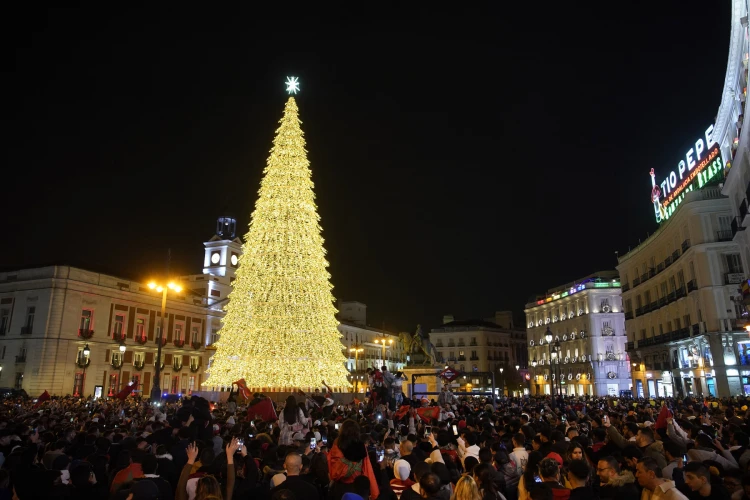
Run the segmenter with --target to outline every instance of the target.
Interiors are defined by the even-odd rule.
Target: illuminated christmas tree
[[[239,379],[244,379],[250,389],[284,391],[320,387],[323,380],[333,388],[349,388],[338,324],[319,220],[309,165],[295,99],[290,96],[275,136],[239,262],[215,352],[207,372],[209,376],[204,386],[227,387]],[[298,90],[297,78],[289,78],[287,84],[290,94]]]

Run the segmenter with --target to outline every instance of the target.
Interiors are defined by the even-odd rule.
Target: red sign
[[[442,378],[450,382],[454,380],[459,376],[458,372],[457,372],[451,368],[446,368],[438,375]]]

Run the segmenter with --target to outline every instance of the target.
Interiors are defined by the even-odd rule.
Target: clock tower
[[[203,274],[219,277],[223,277],[228,278],[230,282],[234,277],[238,264],[238,260],[242,252],[242,244],[241,239],[236,237],[236,219],[225,216],[217,218],[216,230],[215,234],[211,239],[204,243],[205,250],[203,270]]]

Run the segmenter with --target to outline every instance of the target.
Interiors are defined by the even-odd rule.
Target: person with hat
[[[406,460],[398,459],[393,463],[393,470],[394,478],[389,483],[391,490],[395,493],[396,497],[400,499],[403,491],[415,484],[415,482],[410,479],[411,471],[411,465]]]

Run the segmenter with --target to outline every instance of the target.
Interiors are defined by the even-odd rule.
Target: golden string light
[[[207,371],[209,377],[203,385],[209,387],[227,387],[243,377],[248,386],[255,389],[284,391],[299,388],[320,387],[322,380],[335,389],[349,388],[336,313],[317,209],[303,134],[294,97],[290,97],[276,133],[246,237],[233,284],[215,353]]]

